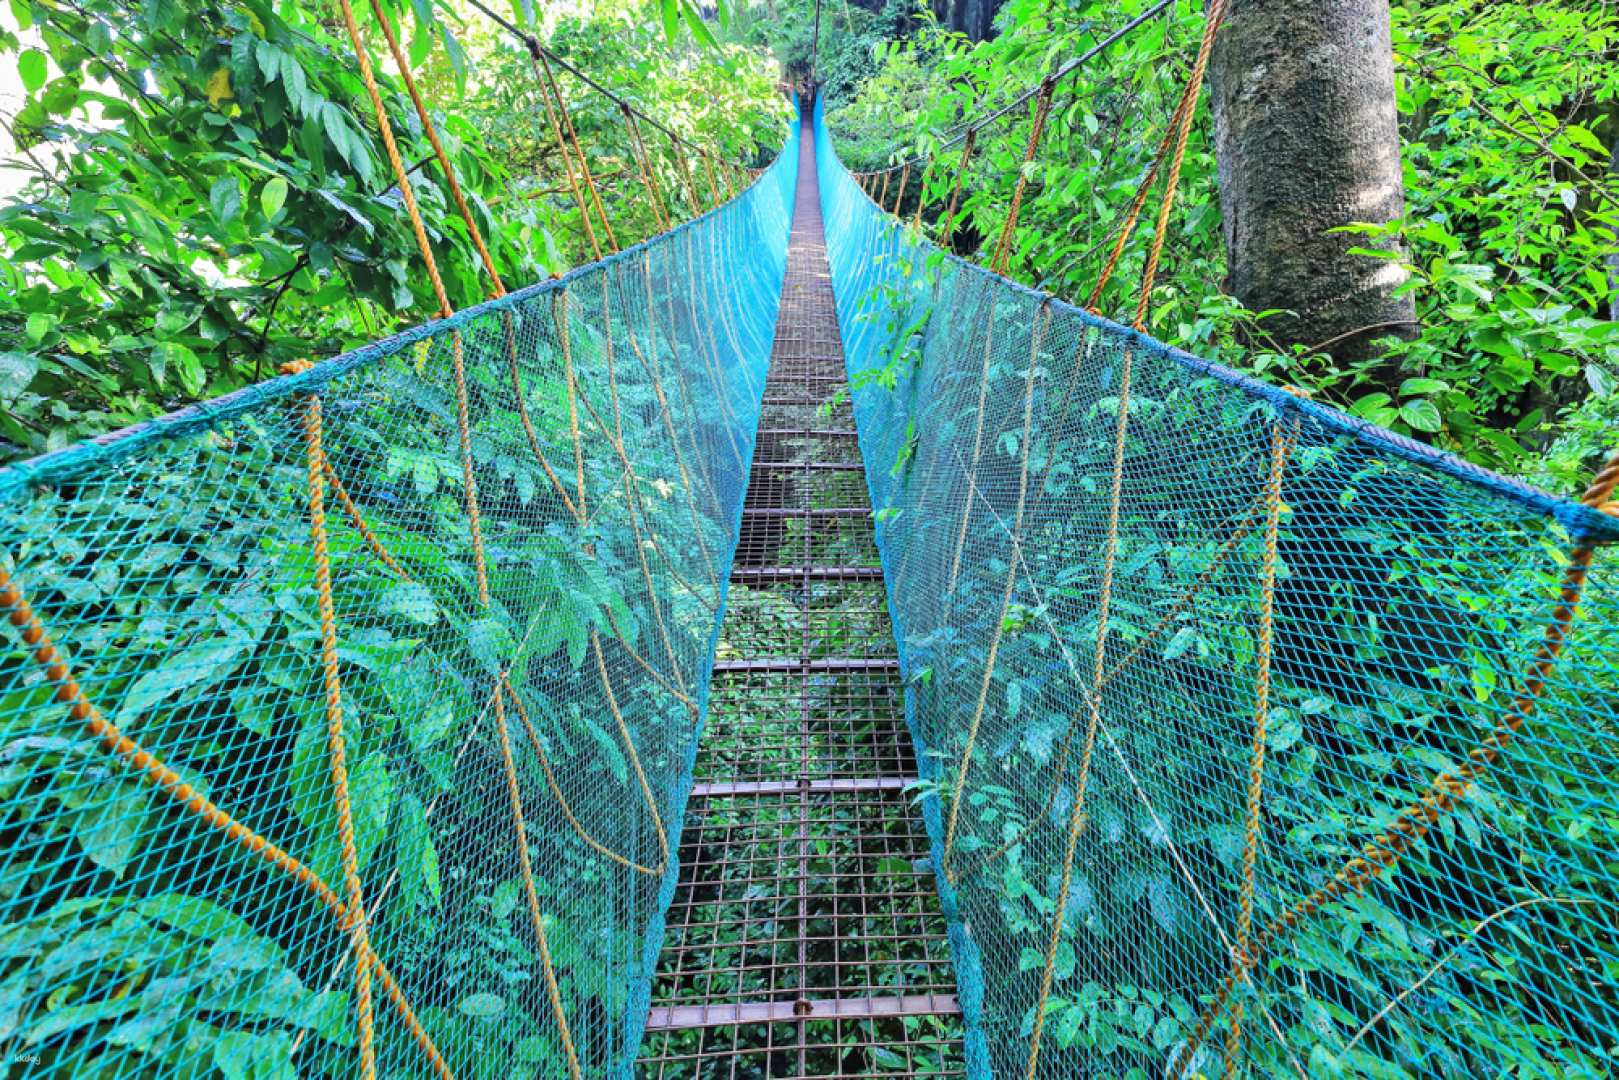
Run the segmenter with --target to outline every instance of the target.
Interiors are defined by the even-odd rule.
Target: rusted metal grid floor
[[[819,210],[812,138],[804,138],[785,286],[702,745],[680,853],[681,876],[670,912],[639,1068],[645,1077],[882,1077],[963,1075],[959,1009],[922,823],[904,789],[916,773],[903,718],[902,691],[852,413],[838,392],[846,385]]]

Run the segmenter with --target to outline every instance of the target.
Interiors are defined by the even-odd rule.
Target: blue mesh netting
[[[1164,1077],[1178,1055],[1190,1074],[1413,1076],[1612,1076],[1619,1053],[1618,820],[1611,783],[1619,770],[1619,608],[1613,549],[1600,547],[1569,642],[1526,722],[1512,704],[1554,612],[1571,547],[1619,539],[1619,521],[1532,490],[1208,363],[948,257],[874,205],[840,164],[823,125],[815,129],[828,250],[920,766],[924,804],[948,914],[974,1072],[1024,1076],[1044,971],[1050,970],[1038,1075]],[[1236,952],[1357,857],[1379,862],[1402,845],[1386,834],[1442,774],[1456,777],[1502,724],[1518,733],[1474,782],[1453,793],[1402,859],[1270,932],[1260,964],[1217,1009]],[[1269,703],[1258,815],[1248,811],[1268,518],[1277,526]],[[1125,358],[1132,364],[1115,530],[1109,527]],[[1240,940],[1244,849],[1255,824],[1251,934]],[[1187,1041],[1205,1011],[1212,1027],[1193,1054]],[[1264,494],[1280,446],[1279,499]],[[1234,1007],[1243,1015],[1227,1062]]]
[[[567,1075],[517,850],[510,784],[516,785],[562,1009],[585,1076],[627,1072],[637,1049],[676,867],[657,836],[678,842],[783,277],[797,163],[796,126],[784,153],[743,195],[711,213],[623,254],[237,395],[0,472],[4,566],[101,715],[198,795],[189,809],[141,777],[161,768],[127,745],[99,744],[54,696],[65,672],[47,672],[12,631],[0,671],[0,1044],[12,1075],[261,1077],[358,1076],[353,960],[341,921],[294,877],[247,850],[258,841],[203,822],[212,805],[305,865],[346,898],[329,760],[304,423],[318,394],[329,473],[324,481],[354,837],[373,950],[456,1077]],[[378,1073],[391,1078],[433,1074],[377,974],[373,977]],[[470,444],[492,598],[480,603],[474,570],[451,359],[458,342],[465,358]],[[513,767],[508,777],[499,724],[504,719]]]

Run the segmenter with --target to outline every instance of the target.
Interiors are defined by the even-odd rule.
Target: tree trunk
[[[1262,321],[1261,331],[1282,346],[1323,347],[1341,362],[1375,356],[1375,341],[1391,335],[1412,336],[1416,329],[1414,300],[1390,295],[1408,276],[1390,261],[1347,254],[1353,246],[1377,246],[1361,235],[1329,231],[1355,222],[1383,224],[1403,214],[1403,192],[1388,0],[1233,0],[1212,54],[1210,75],[1220,195],[1231,291],[1249,309],[1288,311]]]

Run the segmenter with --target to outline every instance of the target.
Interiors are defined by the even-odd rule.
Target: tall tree
[[[1400,217],[1404,204],[1388,0],[1233,0],[1210,62],[1218,175],[1231,292],[1250,309],[1285,311],[1264,321],[1267,333],[1281,345],[1325,346],[1339,361],[1370,357],[1379,338],[1416,331],[1415,307],[1411,297],[1393,295],[1406,276],[1393,261],[1348,254],[1366,239],[1334,229],[1355,223],[1382,224]]]

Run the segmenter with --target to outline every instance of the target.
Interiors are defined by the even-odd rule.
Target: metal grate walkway
[[[640,1064],[646,1077],[879,1077],[963,1075],[958,1014],[943,917],[935,894],[924,826],[905,789],[916,773],[904,720],[901,682],[852,414],[846,399],[844,365],[824,244],[813,145],[807,130],[801,148],[788,268],[704,733],[680,852],[681,878],[672,904]]]

